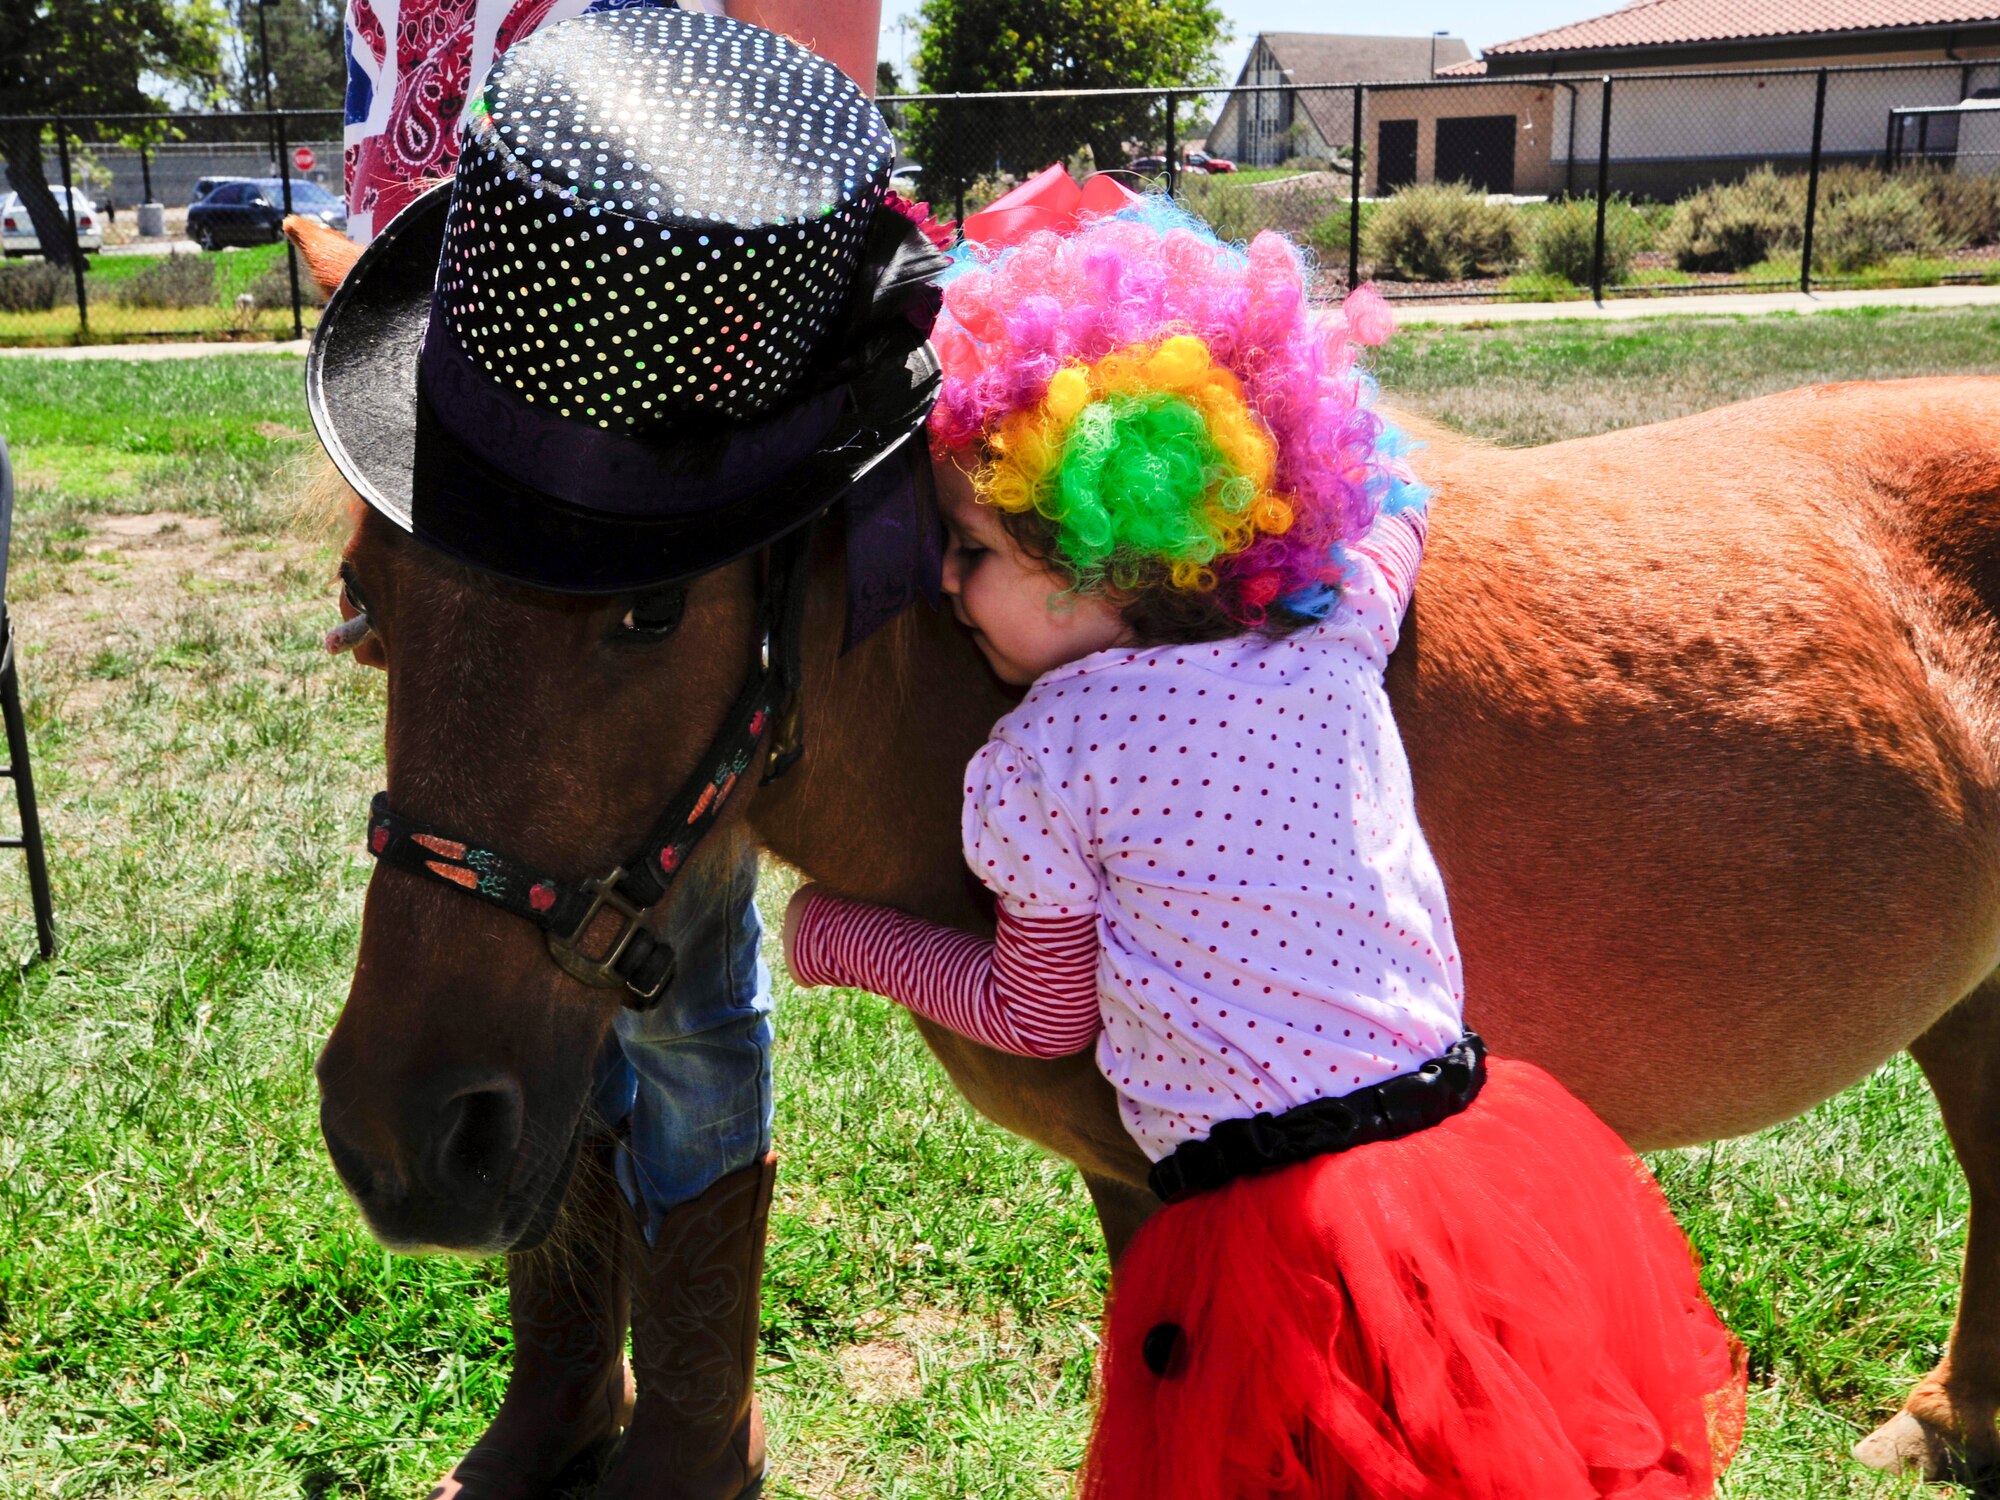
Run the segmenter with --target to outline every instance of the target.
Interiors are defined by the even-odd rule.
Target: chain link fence
[[[2000,282],[2000,61],[1551,77],[1467,77],[1391,83],[886,97],[880,101],[901,149],[895,185],[960,221],[1054,161],[1166,193],[1231,241],[1280,229],[1312,251],[1326,295],[1372,279],[1393,299],[1536,300],[1838,286]],[[0,199],[0,344],[155,338],[293,338],[314,326],[319,299],[278,228],[288,210],[343,226],[339,116],[332,112],[0,120],[13,160],[39,141],[50,195],[41,229],[18,193]],[[43,257],[38,236],[50,227],[75,255]]]
[[[1329,295],[1372,279],[1393,299],[1524,300],[2000,280],[2000,60],[1967,62],[1552,77],[1473,77],[1338,85],[884,98],[905,154],[899,184],[959,220],[1052,161],[1066,161],[1079,178],[1101,169],[1167,193],[1229,240],[1278,229],[1311,248]]]
[[[39,205],[0,179],[0,344],[52,344],[159,339],[282,339],[303,336],[318,320],[318,290],[286,242],[281,226],[286,213],[298,213],[344,229],[340,114],[336,111],[0,119],[13,163],[40,153],[47,198]],[[62,247],[54,257],[44,252],[45,238]]]

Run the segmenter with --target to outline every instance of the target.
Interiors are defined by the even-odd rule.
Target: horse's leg
[[[1160,1206],[1159,1200],[1147,1189],[1136,1187],[1130,1182],[1085,1171],[1083,1175],[1106,1239],[1108,1253],[1115,1266],[1139,1228]]]
[[[2000,1464],[2000,1435],[1994,1423],[2000,1408],[2000,976],[1990,977],[1913,1043],[1910,1049],[1935,1093],[1951,1143],[1968,1180],[1970,1199],[1969,1229],[1958,1312],[1944,1358],[1914,1389],[1902,1410],[1854,1447],[1854,1456],[1869,1467],[1891,1473],[1920,1472],[1929,1479],[1988,1475]]]

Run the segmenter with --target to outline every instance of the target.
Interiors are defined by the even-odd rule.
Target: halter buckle
[[[558,966],[583,982],[602,988],[630,989],[642,1001],[655,1001],[672,976],[672,965],[666,965],[655,976],[650,988],[644,988],[618,971],[616,966],[643,929],[644,910],[623,897],[617,887],[627,874],[621,866],[602,878],[588,883],[585,888],[591,903],[573,931],[563,937],[552,930],[547,933],[547,945]],[[588,956],[580,948],[601,913],[608,909],[618,915],[622,925],[609,951],[601,959]]]

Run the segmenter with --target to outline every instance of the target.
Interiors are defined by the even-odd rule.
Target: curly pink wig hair
[[[995,256],[966,246],[947,282],[934,340],[944,371],[943,390],[929,422],[933,446],[940,451],[972,449],[986,463],[986,446],[1009,417],[1044,404],[1057,372],[1189,335],[1241,384],[1243,399],[1275,448],[1273,486],[1291,507],[1292,523],[1280,534],[1259,534],[1242,550],[1217,558],[1208,573],[1216,603],[1238,625],[1262,626],[1274,603],[1339,587],[1339,545],[1359,538],[1373,522],[1388,488],[1380,418],[1368,407],[1373,385],[1356,363],[1357,346],[1382,343],[1393,327],[1388,308],[1371,288],[1358,289],[1339,310],[1312,305],[1308,292],[1309,267],[1301,251],[1277,233],[1262,233],[1244,249],[1231,247],[1165,200],[1152,199],[1139,209],[1087,221],[1071,235],[1044,231]]]

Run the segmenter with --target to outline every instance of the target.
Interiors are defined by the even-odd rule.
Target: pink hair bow
[[[981,211],[967,216],[961,229],[964,239],[996,252],[1019,244],[1041,229],[1065,234],[1076,229],[1084,216],[1112,214],[1142,199],[1107,173],[1095,173],[1080,186],[1060,162],[1035,175]]]

